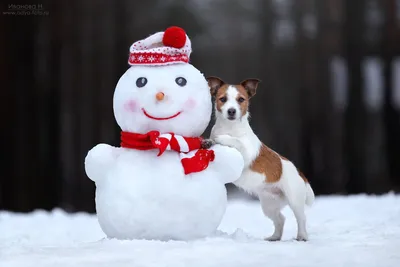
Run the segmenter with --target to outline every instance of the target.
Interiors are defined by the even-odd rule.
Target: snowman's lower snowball
[[[154,161],[156,157],[157,150],[144,151],[110,147],[104,144],[100,144],[91,150],[86,160],[86,170],[93,169],[96,161],[103,158],[110,159],[110,155],[115,157],[113,161],[107,161],[113,165],[108,165],[108,170],[97,168],[105,176],[100,180],[96,181],[96,206],[98,218],[101,228],[109,238],[128,239],[187,240],[204,237],[212,235],[217,228],[225,212],[227,199],[224,183],[229,181],[220,181],[224,178],[228,180],[230,173],[235,174],[243,167],[243,161],[238,151],[230,148],[217,145],[213,147],[216,155],[215,161],[205,171],[188,175],[183,174],[179,154],[172,151],[166,151],[162,156],[162,161],[158,162],[157,168],[154,168]],[[223,154],[230,155],[230,163],[224,160]],[[222,172],[228,175],[228,177],[221,177]],[[217,170],[223,166],[223,170]]]

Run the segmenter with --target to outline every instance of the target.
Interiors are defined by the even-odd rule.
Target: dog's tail
[[[305,201],[306,205],[311,206],[313,203],[315,199],[315,196],[310,184],[308,180],[302,172],[298,169],[297,168],[298,173],[305,183],[306,189],[306,199]]]
[[[311,189],[311,185],[307,182],[305,183],[306,189],[306,202],[305,200],[306,205],[311,206],[313,203],[315,199],[315,195],[312,188]]]

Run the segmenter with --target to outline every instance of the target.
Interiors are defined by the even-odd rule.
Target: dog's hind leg
[[[308,236],[306,228],[306,218],[304,210],[305,210],[306,196],[306,185],[303,179],[299,175],[297,170],[292,163],[283,161],[283,174],[281,180],[281,188],[287,200],[287,202],[293,212],[295,217],[297,221],[298,231],[296,240],[301,241],[308,241]]]
[[[269,237],[265,238],[266,241],[278,241],[282,238],[285,221],[285,218],[281,211],[285,204],[281,196],[273,193],[267,192],[262,192],[259,196],[263,213],[266,216],[272,220],[274,225],[274,230],[273,234]]]

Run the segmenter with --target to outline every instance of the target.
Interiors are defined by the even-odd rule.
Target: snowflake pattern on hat
[[[129,65],[166,65],[180,63],[188,63],[192,51],[191,48],[191,41],[183,29],[175,26],[172,26],[165,30],[165,32],[159,32],[152,35],[143,40],[135,42],[130,48]]]

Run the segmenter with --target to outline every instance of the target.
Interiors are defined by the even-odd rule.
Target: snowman
[[[85,168],[87,175],[96,185],[96,210],[99,223],[103,231],[109,238],[126,239],[187,240],[211,236],[218,227],[226,210],[227,200],[226,183],[232,182],[239,178],[243,167],[243,159],[240,153],[235,149],[214,144],[210,149],[201,149],[202,140],[200,136],[206,128],[210,120],[212,106],[208,84],[202,73],[188,62],[191,51],[191,43],[184,30],[178,27],[170,27],[164,32],[159,32],[133,44],[130,48],[129,64],[130,68],[122,75],[115,88],[113,104],[115,118],[121,129],[121,147],[115,147],[105,144],[99,144],[90,150],[85,160]]]

